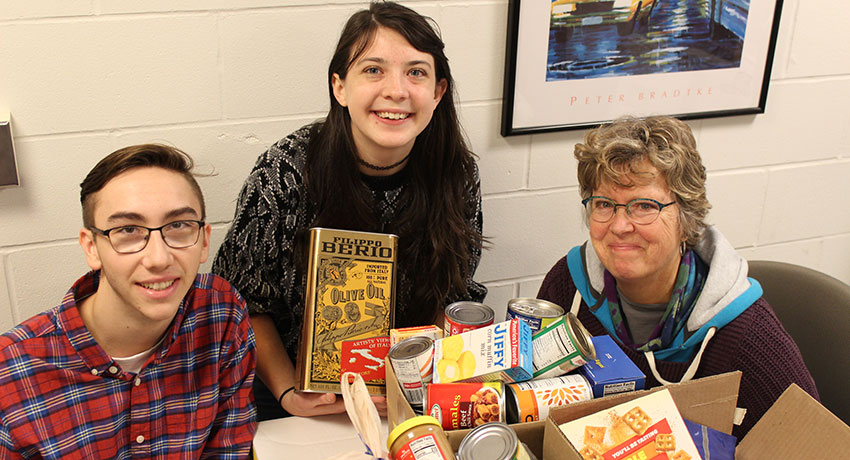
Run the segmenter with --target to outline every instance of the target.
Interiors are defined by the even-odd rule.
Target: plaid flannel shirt
[[[99,271],[81,277],[68,292],[61,305],[31,318],[0,337],[0,458],[93,459],[163,458],[174,459],[216,458],[221,459],[247,458],[256,428],[256,418],[252,392],[256,355],[254,338],[244,301],[224,279],[210,274],[199,274],[183,301],[159,348],[148,359],[138,374],[123,371],[96,342],[83,323],[76,305],[98,289]]]

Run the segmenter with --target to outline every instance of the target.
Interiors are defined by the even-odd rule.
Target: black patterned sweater
[[[303,318],[305,281],[303,272],[298,269],[294,255],[296,238],[304,234],[315,220],[315,211],[308,201],[303,176],[306,165],[306,149],[310,139],[310,126],[305,126],[274,144],[260,156],[241,190],[232,224],[214,260],[212,271],[228,280],[246,300],[250,314],[271,314],[291,359],[295,362]],[[360,175],[373,194],[375,210],[380,217],[381,228],[363,230],[379,232],[392,221],[404,204],[402,197],[410,177],[404,169],[398,173],[384,177]],[[399,270],[397,274],[395,322],[396,327],[410,326],[409,309],[417,308],[410,300],[411,284],[410,275]],[[482,301],[487,292],[487,288],[471,279],[481,258],[481,249],[473,248],[467,284],[467,294],[461,298],[446,298],[446,304],[458,300]],[[467,187],[471,221],[474,228],[481,234],[483,224],[481,208],[480,181],[476,165],[475,183]]]

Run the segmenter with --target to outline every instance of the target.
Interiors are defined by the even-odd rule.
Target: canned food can
[[[493,310],[488,306],[479,302],[465,301],[455,302],[447,306],[444,313],[445,320],[444,325],[444,336],[455,335],[472,330],[493,324],[495,315]]]
[[[596,359],[595,350],[589,333],[573,313],[568,313],[533,336],[533,357],[534,379],[555,377],[566,373]]]
[[[548,416],[550,407],[565,405],[576,402],[589,400],[593,398],[592,388],[584,376],[577,374],[572,374],[546,379],[533,380],[507,385],[506,394],[507,423],[517,423],[542,420]]]
[[[526,447],[519,440],[515,431],[509,426],[503,423],[488,423],[473,430],[460,442],[458,454],[458,460],[530,460]]]
[[[533,334],[546,327],[564,315],[565,311],[562,307],[554,303],[545,300],[532,298],[516,298],[508,301],[506,320],[519,319],[527,323],[531,329]]]
[[[447,430],[466,429],[482,425],[489,422],[499,422],[505,420],[504,386],[502,382],[486,382],[484,383],[436,383],[427,385],[425,404],[425,413],[439,420],[443,428]]]
[[[418,416],[403,421],[390,432],[387,441],[390,458],[396,460],[456,460],[451,444],[440,426],[438,421],[428,416]]]
[[[407,400],[415,410],[421,410],[421,405],[425,395],[425,385],[431,382],[433,374],[433,360],[434,342],[430,337],[416,336],[404,340],[391,347],[388,353],[392,367],[404,395]]]

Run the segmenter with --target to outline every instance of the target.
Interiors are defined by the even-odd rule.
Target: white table
[[[365,447],[356,432],[347,414],[341,414],[313,417],[291,417],[260,422],[253,443],[255,459],[260,460],[293,459],[308,459],[325,460],[348,452],[365,452]],[[382,417],[382,433],[387,433],[387,419]],[[372,460],[365,453],[362,460]]]

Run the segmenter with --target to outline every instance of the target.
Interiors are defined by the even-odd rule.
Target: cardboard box
[[[850,428],[796,385],[791,385],[781,396],[740,443],[736,451],[736,460],[762,460],[828,458],[844,458],[850,449]],[[685,383],[636,392],[619,394],[552,409],[545,425],[544,432],[543,459],[548,460],[582,460],[581,456],[558,428],[559,424],[606,409],[634,398],[666,388],[670,390],[683,418],[702,424],[726,433],[731,433],[740,381],[740,371],[703,378]]]
[[[596,353],[596,360],[588,363],[579,369],[581,373],[587,378],[591,386],[594,398],[600,398],[607,395],[644,389],[645,376],[640,370],[625,354],[609,335],[591,337]]]
[[[388,429],[391,433],[393,428],[402,422],[416,415],[404,397],[388,358],[386,364],[386,386],[388,413]],[[521,442],[525,443],[538,459],[542,459],[543,450],[544,420],[510,425],[516,432]],[[461,442],[471,429],[446,431],[448,438],[456,452]]]

